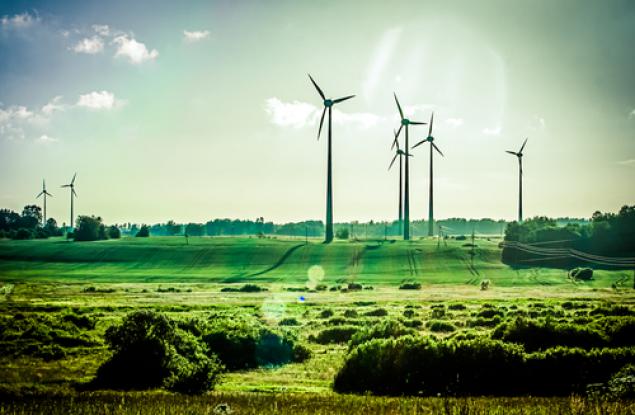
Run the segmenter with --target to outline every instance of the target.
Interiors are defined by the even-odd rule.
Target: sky
[[[264,219],[276,222],[324,219],[326,180],[326,133],[316,140],[322,101],[308,79],[309,72],[329,97],[357,96],[335,106],[333,126],[334,221],[394,220],[398,211],[398,168],[390,170],[392,131],[400,124],[392,92],[397,94],[408,118],[426,122],[435,111],[433,136],[446,157],[434,156],[435,216],[439,219],[451,217],[513,219],[517,216],[518,162],[505,150],[517,150],[528,137],[523,164],[524,215],[590,217],[595,210],[614,211],[635,200],[635,2],[625,1],[378,1],[240,1],[1,1],[0,6],[0,207],[18,211],[35,202],[44,178],[52,197],[48,201],[48,216],[67,223],[70,206],[68,189],[61,189],[77,171],[75,213],[100,215],[106,223],[204,222],[213,218]],[[411,219],[428,217],[428,144],[411,150]],[[427,126],[410,127],[411,146],[427,136]]]

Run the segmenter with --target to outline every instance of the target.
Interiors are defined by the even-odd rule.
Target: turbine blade
[[[518,154],[516,152],[510,151],[506,151],[507,153],[512,154],[517,156]]]
[[[427,125],[427,123],[423,122],[414,121],[410,121],[410,124],[415,125]]]
[[[53,197],[53,195],[48,192],[44,192],[47,193],[45,194],[51,197]]]
[[[413,149],[426,142],[428,140],[423,140],[413,146],[410,148]]]
[[[62,185],[61,188],[65,188],[70,187],[72,186],[69,184],[65,185]]]
[[[354,97],[356,96],[354,95],[350,95],[345,97],[339,98],[333,101],[334,105],[335,104],[345,101]]]
[[[518,153],[522,153],[523,149],[524,149],[526,144],[528,140],[528,138],[526,138]]]
[[[431,136],[432,134],[433,122],[434,116],[434,112],[432,112],[430,120],[429,129],[429,134],[427,135]]]
[[[410,157],[414,157],[415,156],[411,154],[407,154],[403,153],[406,155]]]
[[[442,156],[444,156],[444,155],[438,147],[432,142],[431,143],[431,144],[436,151]]]
[[[398,138],[403,128],[403,124],[401,125],[400,126],[398,130],[397,129],[396,139]]]
[[[397,158],[398,154],[395,154],[389,166],[388,170],[390,170],[392,167]]]
[[[394,137],[394,138],[393,142],[391,146],[391,150],[395,148],[396,147],[399,151],[399,147],[398,136],[397,131],[393,129]]]
[[[322,126],[323,128],[323,123],[325,116],[325,114],[327,109],[325,106],[321,116],[320,122],[319,129],[317,137],[318,141],[319,140],[321,132]]]
[[[75,197],[78,197],[77,194],[73,188],[72,191],[72,192]]]
[[[404,119],[404,115],[401,107],[397,97],[395,92],[394,95],[396,103],[401,119]]]
[[[75,173],[72,179],[71,184],[75,184],[74,183],[77,173]]]
[[[41,192],[35,197],[38,198],[44,194],[44,192]]]
[[[323,100],[325,100],[326,99],[324,94],[323,92],[311,76],[312,75],[308,74],[309,77],[314,86]]]

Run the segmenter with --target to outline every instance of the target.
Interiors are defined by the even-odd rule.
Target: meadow
[[[407,332],[442,340],[475,336],[491,337],[498,327],[520,317],[543,323],[597,327],[600,338],[613,348],[610,325],[635,315],[632,271],[596,271],[593,280],[581,282],[568,279],[567,270],[528,267],[515,269],[500,263],[499,239],[478,238],[473,263],[465,241],[423,239],[411,242],[384,240],[340,241],[327,245],[314,241],[255,238],[197,238],[153,237],[77,243],[60,239],[19,241],[0,240],[0,337],[0,412],[9,413],[197,413],[245,413],[519,413],[634,413],[634,402],[626,400],[597,400],[581,395],[553,397],[458,397],[449,392],[440,396],[399,398],[335,393],[334,379],[350,356],[349,341],[358,331],[392,321]],[[107,329],[138,309],[157,311],[177,321],[253,318],[266,327],[290,333],[309,349],[311,357],[304,361],[224,372],[213,392],[195,397],[158,390],[139,392],[81,391],[111,354],[103,339]],[[253,283],[265,290],[257,292],[221,291]],[[421,289],[399,289],[403,282],[421,283]],[[480,282],[489,279],[488,289],[482,290]]]

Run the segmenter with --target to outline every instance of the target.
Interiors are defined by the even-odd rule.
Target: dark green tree
[[[101,217],[89,216],[79,216],[77,222],[77,227],[75,231],[74,241],[94,241],[100,239],[100,228],[103,227]]]

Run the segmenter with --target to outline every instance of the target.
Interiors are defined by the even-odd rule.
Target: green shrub
[[[296,326],[300,325],[300,324],[298,320],[294,318],[283,318],[278,324],[278,325],[283,326]]]
[[[334,314],[333,310],[329,309],[324,309],[320,312],[319,316],[320,318],[324,318],[323,319],[332,317]]]
[[[375,339],[364,343],[353,349],[347,356],[334,381],[334,389],[341,393],[362,393],[369,392],[381,395],[508,395],[567,395],[584,392],[587,384],[607,381],[611,375],[635,357],[635,349],[595,349],[588,351],[577,349],[557,348],[538,353],[526,354],[521,346],[481,337],[469,340],[450,340],[438,341],[425,337],[404,336],[396,339]]]
[[[431,332],[452,332],[456,330],[456,327],[451,323],[446,321],[438,320],[428,321],[427,326]]]
[[[309,340],[321,344],[347,343],[358,330],[358,327],[352,326],[335,326],[337,327],[328,328],[323,330],[319,332],[317,336],[310,335]]]
[[[416,282],[403,282],[399,287],[400,290],[418,290],[422,288],[422,286],[420,283]]]
[[[504,317],[504,313],[494,308],[485,308],[480,311],[477,315],[478,317],[487,318],[492,318],[496,316]]]
[[[588,314],[592,316],[631,316],[635,315],[635,311],[626,306],[620,305],[612,305],[610,306],[603,306],[597,307],[590,311]]]
[[[496,328],[492,334],[492,338],[523,345],[526,351],[536,351],[558,346],[577,347],[588,349],[606,346],[609,340],[600,332],[586,326],[580,326],[572,324],[555,324],[548,320],[545,323],[521,318],[517,318],[509,323],[505,323]]]
[[[460,303],[453,303],[455,304],[450,304],[448,307],[448,309],[453,310],[465,310],[467,307],[464,305]]]
[[[386,320],[371,326],[365,326],[355,333],[352,337],[349,344],[349,350],[363,343],[373,339],[378,339],[395,338],[416,333],[416,331],[410,328],[405,327],[402,323],[394,320]]]
[[[264,287],[259,286],[255,284],[245,284],[239,288],[231,287],[223,287],[220,292],[234,292],[249,293],[264,292],[268,291],[268,289]]]
[[[377,317],[383,317],[388,315],[388,311],[383,308],[376,308],[378,309],[371,310],[365,313],[364,312],[364,316]]]
[[[352,309],[348,309],[344,311],[344,317],[349,318],[356,318],[358,317],[358,313],[356,310]]]
[[[569,277],[580,281],[587,281],[593,279],[593,269],[589,268],[583,268],[579,267],[573,269],[569,271]]]
[[[212,353],[216,354],[222,363],[230,370],[246,369],[264,366],[273,366],[280,365],[295,361],[296,357],[303,355],[296,348],[301,347],[293,337],[275,331],[254,320],[233,319],[216,319],[201,327],[202,339]]]
[[[162,314],[148,311],[138,311],[127,315],[121,324],[108,327],[105,336],[106,342],[113,353],[112,357],[100,366],[90,387],[128,390],[164,387],[170,390],[186,393],[201,393],[213,388],[222,369],[222,365],[194,335],[177,327],[174,321]]]

